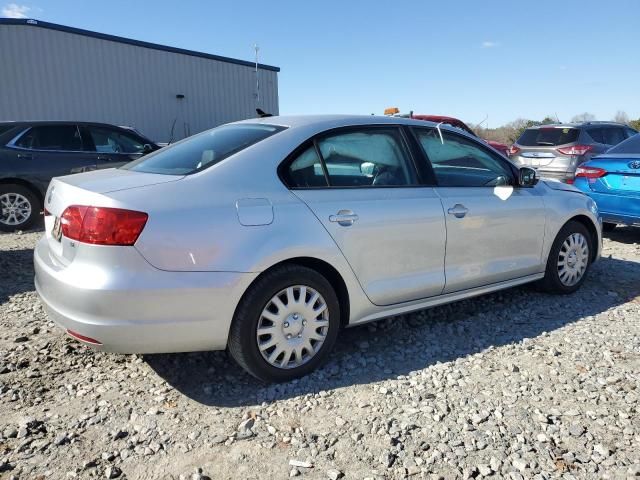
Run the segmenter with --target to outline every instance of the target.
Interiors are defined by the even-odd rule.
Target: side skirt
[[[433,297],[428,299],[391,306],[367,315],[360,319],[351,322],[348,326],[358,325],[388,317],[399,315],[461,300],[474,297],[532,282],[542,279],[544,276],[544,272],[528,276],[466,290]]]

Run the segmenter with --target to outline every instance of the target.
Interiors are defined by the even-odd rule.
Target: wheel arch
[[[314,270],[322,275],[327,279],[334,289],[338,298],[340,309],[340,316],[341,326],[344,327],[349,324],[350,312],[350,297],[346,282],[336,268],[324,260],[313,257],[300,256],[286,259],[278,262],[272,265],[260,273],[251,283],[247,288],[236,308],[236,312],[243,300],[245,295],[258,280],[262,278],[265,274],[285,265],[300,265]]]
[[[572,216],[562,227],[562,228],[571,221],[575,221],[582,224],[586,228],[590,235],[593,247],[591,254],[591,261],[593,262],[597,257],[598,253],[598,249],[599,237],[597,228],[591,218],[585,215],[580,215]]]
[[[13,184],[22,186],[30,190],[36,197],[39,201],[42,208],[44,204],[44,199],[43,195],[36,185],[30,182],[23,179],[11,177],[0,178],[0,185],[9,185]]]

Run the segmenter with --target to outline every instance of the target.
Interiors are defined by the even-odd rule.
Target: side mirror
[[[518,180],[518,185],[521,187],[532,187],[537,184],[538,180],[536,175],[536,171],[532,168],[526,167],[522,167],[519,169]]]
[[[143,154],[147,154],[152,152],[153,150],[153,149],[152,145],[148,144],[144,144],[143,147]]]

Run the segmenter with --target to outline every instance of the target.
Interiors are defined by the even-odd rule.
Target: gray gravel
[[[596,265],[583,289],[573,296],[555,297],[524,287],[344,331],[328,366],[306,378],[283,385],[262,385],[245,374],[222,352],[140,356],[97,353],[67,338],[45,315],[32,286],[31,250],[41,232],[0,235],[0,479],[65,478],[169,479],[266,478],[354,479],[403,478],[635,478],[640,476],[640,418],[638,414],[640,357],[640,230],[620,229],[605,240],[604,258]]]

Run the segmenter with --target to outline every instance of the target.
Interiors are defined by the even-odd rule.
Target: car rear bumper
[[[257,275],[253,273],[219,272],[169,272],[156,269],[147,263],[137,251],[130,247],[101,247],[106,248],[121,248],[127,259],[118,265],[105,268],[81,262],[74,262],[66,267],[59,266],[50,253],[47,241],[44,237],[38,243],[34,251],[35,285],[50,318],[66,330],[94,340],[100,343],[83,342],[100,350],[123,353],[162,353],[207,350],[218,350],[226,348],[228,332],[237,303],[246,289]]]

